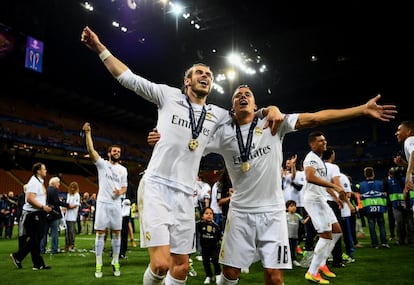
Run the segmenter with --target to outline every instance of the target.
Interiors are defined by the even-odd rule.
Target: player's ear
[[[189,86],[191,83],[191,79],[189,78],[185,78],[184,80],[184,84],[185,86]]]

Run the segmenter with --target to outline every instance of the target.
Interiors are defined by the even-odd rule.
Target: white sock
[[[327,259],[326,253],[332,241],[333,240],[322,238],[320,237],[315,247],[314,252],[314,256],[313,256],[311,264],[308,271],[313,275],[315,275],[318,271],[318,270],[321,265],[322,264],[326,263],[326,257]]]
[[[225,277],[223,273],[222,272],[221,277],[218,283],[216,284],[221,285],[229,285],[238,284],[239,279],[234,280],[230,280]]]
[[[161,285],[165,277],[166,276],[160,276],[153,273],[150,267],[151,266],[148,266],[144,273],[143,280],[143,285]]]
[[[174,278],[171,276],[169,271],[168,271],[166,276],[164,284],[167,285],[185,285],[187,279],[183,280],[179,280]]]
[[[333,244],[335,245],[337,241],[341,238],[342,234],[343,233],[334,233],[332,234],[333,238]]]
[[[102,264],[102,256],[104,245],[104,240],[105,234],[102,234],[96,233],[95,245],[96,263],[98,264]]]
[[[121,243],[120,233],[116,234],[114,234],[113,232],[111,241],[112,249],[112,263],[114,264],[119,262],[120,245]]]
[[[326,247],[326,252],[324,253],[325,257],[325,262],[321,263],[320,267],[326,265],[326,261],[334,248],[336,243],[342,235],[342,233],[334,233],[332,234],[333,238],[331,241],[331,242],[327,248]]]

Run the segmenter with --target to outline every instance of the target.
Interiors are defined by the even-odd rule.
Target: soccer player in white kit
[[[328,171],[327,164],[323,161],[322,156],[327,149],[327,142],[323,133],[319,131],[313,131],[308,136],[308,143],[311,150],[305,157],[303,164],[307,181],[304,196],[304,206],[310,217],[319,237],[314,250],[314,254],[309,269],[305,275],[305,279],[321,284],[329,284],[329,281],[323,278],[320,274],[321,270],[327,277],[337,277],[326,266],[326,261],[335,244],[342,235],[341,228],[333,210],[328,203],[327,197],[328,193],[343,207],[341,200],[345,201],[346,199],[343,187],[339,182],[339,170],[335,164],[330,164],[331,170]],[[338,178],[337,183],[331,181],[333,176]],[[332,190],[338,193],[338,198]]]
[[[406,179],[404,191],[404,196],[408,195],[408,199],[412,202],[412,209],[414,212],[414,185],[413,181],[414,163],[414,121],[402,121],[399,125],[397,130],[395,134],[398,142],[403,145],[403,150],[404,156],[396,156],[394,159],[394,163],[398,165],[406,168]]]
[[[325,110],[314,113],[286,114],[275,136],[271,136],[269,130],[264,129],[264,121],[254,117],[254,113],[257,108],[252,90],[246,85],[240,85],[233,94],[232,101],[234,113],[234,121],[221,126],[216,132],[207,146],[206,153],[211,152],[220,153],[223,157],[235,191],[231,201],[220,254],[220,261],[223,265],[222,275],[217,285],[238,284],[241,268],[247,268],[259,258],[264,269],[264,280],[266,285],[283,284],[283,269],[292,269],[291,263],[285,207],[285,203],[281,186],[281,173],[283,158],[282,149],[283,139],[285,135],[296,130],[353,118],[359,116],[366,115],[386,121],[392,117],[394,106],[382,107],[375,103],[381,96],[376,96],[365,104],[355,107],[338,110]]]
[[[342,237],[343,234],[341,224],[341,211],[345,206],[353,208],[350,202],[346,193],[342,196],[343,200],[339,198],[338,193],[329,188],[328,188],[325,194],[327,198],[327,202],[332,209],[337,219],[338,223],[336,224],[332,224],[332,230],[333,238],[337,241],[332,246],[331,253],[333,257],[332,263],[332,267],[340,268],[345,266],[343,262]],[[328,146],[323,153],[322,158],[325,164],[327,171],[327,180],[337,185],[344,187],[341,181],[341,174],[340,169],[338,165],[334,163],[336,157],[336,153],[334,149]],[[320,268],[321,273],[322,273],[327,277],[336,277],[336,274],[330,271],[326,264]]]
[[[203,64],[195,64],[185,72],[183,93],[180,89],[161,84],[155,84],[135,74],[124,64],[111,54],[101,42],[96,34],[90,28],[85,27],[81,36],[81,41],[89,48],[98,53],[101,59],[108,70],[122,85],[147,100],[157,105],[158,109],[158,121],[156,127],[163,135],[153,150],[152,156],[138,189],[138,207],[140,214],[140,228],[141,246],[149,249],[150,263],[144,274],[143,285],[156,284],[185,284],[189,265],[188,254],[193,253],[195,249],[195,227],[193,199],[194,187],[202,155],[209,138],[218,126],[231,119],[228,111],[220,107],[206,103],[206,99],[213,86],[213,74],[209,67]],[[269,124],[275,130],[282,117],[277,108],[272,107],[262,111],[262,115],[268,115],[268,120],[272,120]]]
[[[112,259],[111,264],[113,268],[113,272],[114,276],[120,276],[120,272],[119,257],[121,240],[122,216],[121,195],[127,192],[127,169],[123,165],[119,164],[121,153],[121,147],[117,145],[113,145],[108,148],[108,160],[103,159],[94,148],[93,143],[90,124],[86,122],[82,128],[85,134],[86,143],[87,149],[91,159],[97,167],[98,177],[98,192],[96,202],[96,207],[94,228],[96,232],[95,246],[96,264],[95,278],[101,278],[103,274],[102,269],[103,263],[102,256],[105,240],[106,228],[110,229],[112,233],[111,237],[112,253]]]
[[[284,175],[282,180],[283,184],[284,201],[294,200],[297,204],[299,200],[300,191],[294,187],[294,181],[296,177],[296,171],[297,173],[296,167],[297,155],[293,155],[292,157],[286,160],[285,165],[285,170]]]

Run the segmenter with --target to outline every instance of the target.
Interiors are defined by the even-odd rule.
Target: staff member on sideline
[[[51,267],[46,265],[40,253],[40,245],[43,235],[47,213],[51,212],[52,208],[46,205],[46,189],[44,182],[47,172],[46,166],[42,163],[38,162],[33,165],[32,170],[33,175],[27,184],[26,191],[26,197],[22,215],[20,220],[21,226],[19,226],[19,237],[22,236],[27,235],[28,238],[22,243],[17,252],[10,254],[10,259],[18,269],[22,269],[22,262],[30,251],[33,264],[33,270],[39,270],[50,269]]]

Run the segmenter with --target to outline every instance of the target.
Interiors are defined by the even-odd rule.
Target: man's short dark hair
[[[37,173],[37,171],[41,169],[44,164],[40,162],[35,163],[32,167],[32,172],[35,176]]]
[[[309,132],[308,139],[308,143],[310,143],[314,141],[317,137],[322,136],[325,134],[321,131],[314,131],[310,133]]]

